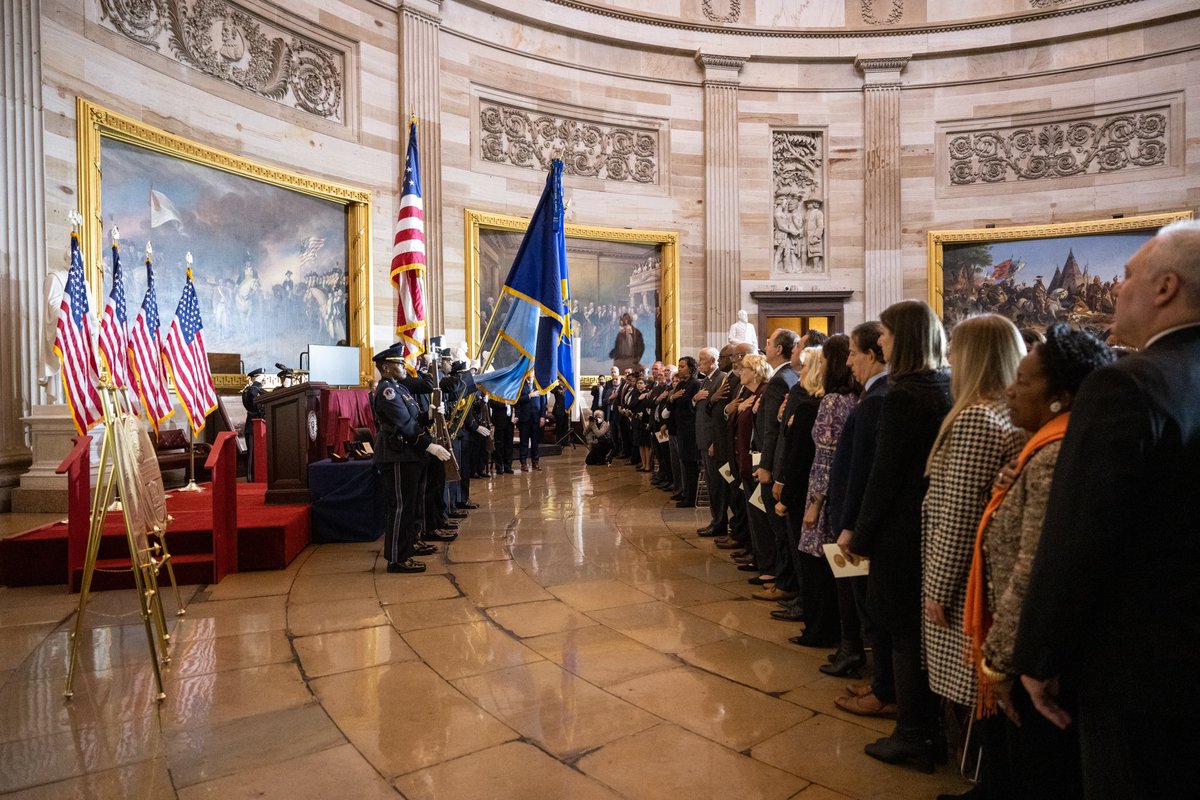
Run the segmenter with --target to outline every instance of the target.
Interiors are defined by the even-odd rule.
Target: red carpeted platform
[[[288,565],[310,541],[309,505],[268,505],[264,504],[265,484],[238,483],[237,488],[237,571],[282,569]],[[212,497],[210,484],[202,484],[207,491],[194,493],[175,491],[168,493],[167,508],[174,520],[167,533],[167,545],[172,554],[176,578],[181,584],[214,582]],[[11,586],[62,584],[68,581],[67,524],[60,522],[0,542],[0,584]],[[126,568],[129,560],[122,514],[110,512],[106,519],[93,586],[97,589],[132,587],[132,576],[126,571],[109,572],[104,570]],[[81,574],[70,575],[71,589],[78,590]]]

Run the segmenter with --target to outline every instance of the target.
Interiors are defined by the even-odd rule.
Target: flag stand
[[[136,527],[130,511],[141,487],[134,475],[135,455],[121,423],[135,418],[121,412],[116,388],[106,372],[102,371],[98,388],[105,432],[100,455],[97,481],[92,499],[88,539],[78,607],[71,642],[68,671],[64,696],[71,700],[84,617],[94,575],[108,506],[116,489],[122,499],[122,513],[139,607],[146,633],[157,689],[155,699],[160,702],[165,699],[159,650],[161,644],[161,664],[171,663],[167,650],[170,639],[158,584],[158,571],[165,563],[179,603],[179,594],[161,530],[156,528],[159,542],[151,544],[141,519]]]
[[[198,493],[206,490],[195,482],[195,449],[194,436],[192,433],[190,423],[188,427],[189,435],[189,449],[190,453],[189,468],[189,482],[184,486],[177,490],[181,492]]]

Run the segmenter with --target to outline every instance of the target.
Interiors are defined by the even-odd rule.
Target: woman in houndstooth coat
[[[965,597],[976,532],[999,469],[1016,457],[1027,435],[1011,422],[1003,394],[1026,350],[1015,326],[1006,318],[988,314],[961,322],[954,330],[951,345],[952,390],[954,405],[944,421],[927,462],[929,485],[922,507],[922,593],[924,599],[922,641],[931,690],[957,704],[972,707],[976,700],[975,669],[966,657],[970,643],[963,631]]]

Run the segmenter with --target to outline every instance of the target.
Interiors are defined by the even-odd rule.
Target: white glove
[[[491,435],[492,431],[488,428],[484,426],[478,426],[475,431],[479,435],[486,438]]]
[[[425,448],[426,452],[432,455],[440,461],[445,462],[449,460],[451,456],[451,452],[436,443],[431,443]]]
[[[445,413],[445,408],[444,403],[439,403],[435,408],[436,413],[444,415]]]
[[[666,419],[670,417],[670,410],[668,409],[664,409],[661,415],[663,419]]]

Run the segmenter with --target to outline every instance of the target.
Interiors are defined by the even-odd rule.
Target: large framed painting
[[[674,362],[679,349],[678,232],[588,226],[568,223],[565,232],[572,301],[572,321],[577,339],[579,363],[577,373],[581,387],[590,388],[615,365],[623,370],[649,366],[656,360]],[[480,341],[494,315],[497,323],[507,309],[496,303],[530,220],[524,218],[467,210],[466,214],[466,274],[467,336],[472,355],[491,345]]]
[[[77,103],[80,204],[85,220],[81,237],[89,279],[101,307],[111,285],[109,235],[114,224],[120,229],[130,316],[141,303],[147,280],[143,254],[147,242],[152,242],[159,312],[165,326],[171,318],[185,281],[186,254],[193,255],[193,272],[209,353],[236,354],[248,370],[281,362],[295,368],[309,344],[359,346],[361,381],[370,378],[370,193],[257,163],[179,137],[79,99]],[[240,389],[245,381],[232,371],[213,375],[218,390]]]
[[[1163,225],[1193,216],[1186,211],[1068,223],[928,232],[929,301],[949,328],[973,314],[998,313],[1011,319],[1019,326],[1042,330],[1059,320],[1103,335],[1111,326],[1115,307],[1114,290],[1123,278],[1125,262]]]

